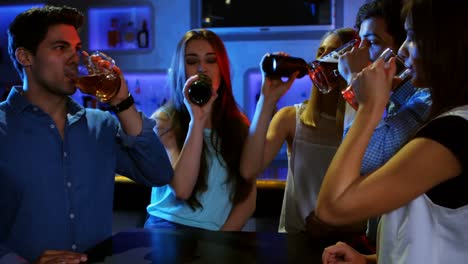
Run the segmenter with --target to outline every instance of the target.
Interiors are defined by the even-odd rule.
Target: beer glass
[[[396,73],[393,81],[393,85],[392,90],[396,90],[410,79],[412,76],[411,70],[406,66],[403,59],[397,55],[389,48],[385,49],[379,57],[379,59],[385,60],[383,61],[388,62],[392,57],[396,57]],[[355,98],[355,94],[351,85],[345,89],[341,92],[344,99],[356,110],[358,109],[358,104]]]
[[[112,67],[115,65],[115,61],[107,55],[98,51],[93,51],[90,56],[87,52],[82,52],[80,55],[80,61],[78,67],[78,72],[75,81],[76,81],[76,85],[83,93],[95,96],[100,102],[107,102],[113,98],[119,91],[121,83],[121,79],[118,73],[112,71]],[[97,60],[104,60],[110,62],[110,66],[108,69],[97,64]]]
[[[357,35],[354,39],[345,44],[331,52],[325,56],[310,63],[309,65],[310,67],[309,76],[315,86],[321,93],[326,94],[340,86],[341,81],[344,81],[344,79],[340,74],[338,70],[338,61],[340,56],[354,47],[358,47],[360,43],[360,39]]]

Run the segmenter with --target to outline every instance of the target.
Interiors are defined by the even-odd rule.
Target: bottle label
[[[138,34],[138,46],[141,48],[147,48],[149,43],[148,36],[148,32],[146,31],[140,31]]]

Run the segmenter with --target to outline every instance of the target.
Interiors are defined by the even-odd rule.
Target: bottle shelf
[[[92,7],[88,9],[88,17],[89,21],[88,25],[89,39],[89,50],[107,50],[118,51],[141,50],[148,50],[152,49],[152,34],[153,30],[152,25],[152,10],[150,6],[122,6],[118,7]]]

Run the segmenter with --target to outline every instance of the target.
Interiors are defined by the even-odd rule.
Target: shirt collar
[[[23,96],[23,91],[22,86],[13,86],[6,100],[7,102],[15,113],[19,114],[35,107],[27,100],[25,96]],[[78,119],[85,114],[85,108],[69,97],[68,100],[67,105],[68,119]]]
[[[6,102],[10,105],[12,110],[16,113],[20,113],[24,111],[29,107],[31,107],[31,105],[27,99],[23,96],[23,93],[22,86],[13,86],[6,100]]]
[[[417,90],[412,84],[411,81],[408,81],[404,84],[391,95],[390,101],[397,107],[404,105],[409,97],[414,94]]]

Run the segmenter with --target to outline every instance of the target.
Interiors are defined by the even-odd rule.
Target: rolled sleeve
[[[117,173],[121,174],[148,186],[161,186],[170,182],[173,175],[173,170],[164,147],[153,129],[155,125],[155,121],[147,117],[140,112],[143,122],[142,132],[136,136],[129,136],[119,127],[118,135],[120,146],[117,163]]]

